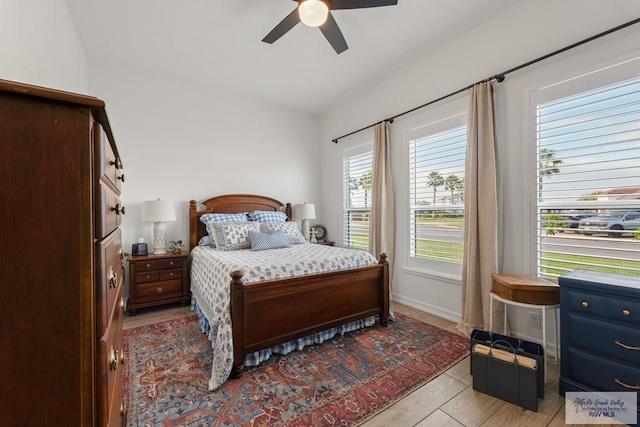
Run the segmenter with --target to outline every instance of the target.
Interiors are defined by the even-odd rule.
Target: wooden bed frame
[[[234,351],[234,361],[231,376],[238,379],[243,373],[245,355],[317,332],[375,315],[379,315],[381,326],[387,326],[389,314],[389,267],[386,254],[381,254],[378,264],[365,267],[244,284],[242,280],[243,272],[237,270],[231,274],[231,309]],[[202,202],[206,209],[198,212],[198,201],[190,200],[190,248],[195,247],[201,237],[207,235],[205,225],[198,219],[205,213],[229,213],[250,212],[255,210],[281,211],[283,207],[290,221],[292,217],[290,202],[285,205],[274,199],[262,196],[243,194],[233,194],[214,197]]]

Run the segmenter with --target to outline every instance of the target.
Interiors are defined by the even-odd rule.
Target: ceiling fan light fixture
[[[300,19],[305,25],[312,27],[318,27],[325,23],[328,17],[329,9],[327,5],[323,1],[317,0],[306,0],[299,2],[298,11]]]

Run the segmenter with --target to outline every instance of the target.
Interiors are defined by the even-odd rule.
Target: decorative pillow
[[[199,240],[198,245],[199,246],[211,246],[215,247],[210,237],[210,236],[206,235],[208,236],[204,236]]]
[[[225,251],[243,249],[247,249],[251,247],[251,243],[249,239],[249,231],[259,231],[259,224],[254,222],[211,222],[214,232],[217,249]]]
[[[248,213],[229,214],[223,213],[212,213],[208,214],[200,215],[200,221],[206,225],[206,229],[209,236],[211,240],[211,246],[215,248],[216,246],[215,238],[213,229],[210,223],[221,222],[246,222],[249,220]]]
[[[282,230],[277,230],[272,233],[263,233],[251,230],[247,233],[251,244],[251,249],[255,251],[290,247],[289,241]]]
[[[254,211],[249,214],[249,218],[254,221],[258,222],[267,223],[272,223],[285,222],[287,221],[287,217],[286,213],[277,211]]]
[[[287,238],[290,244],[301,244],[306,242],[297,225],[295,222],[283,222],[278,223],[260,223],[260,231],[264,233],[272,233],[278,230],[282,230],[284,234]]]

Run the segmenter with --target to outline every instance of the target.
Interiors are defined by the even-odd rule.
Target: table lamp
[[[154,223],[154,233],[153,254],[162,254],[166,253],[166,227],[164,222],[169,221],[175,221],[176,219],[174,202],[170,201],[162,201],[160,199],[153,201],[145,201],[143,205],[142,216],[142,221]]]
[[[295,217],[301,220],[302,229],[302,233],[306,241],[309,242],[310,238],[310,232],[309,219],[316,219],[315,208],[315,204],[309,204],[305,203],[303,204],[296,204],[294,208],[295,208]]]

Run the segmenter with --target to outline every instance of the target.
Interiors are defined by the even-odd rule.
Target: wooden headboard
[[[232,213],[251,212],[256,210],[267,211],[281,211],[283,207],[289,221],[292,220],[292,208],[291,203],[284,204],[277,200],[264,196],[245,194],[230,194],[213,197],[200,203],[206,207],[201,211],[197,210],[199,202],[191,200],[189,204],[189,249],[194,248],[197,244],[200,238],[207,235],[205,224],[199,220],[201,215],[209,213]]]

